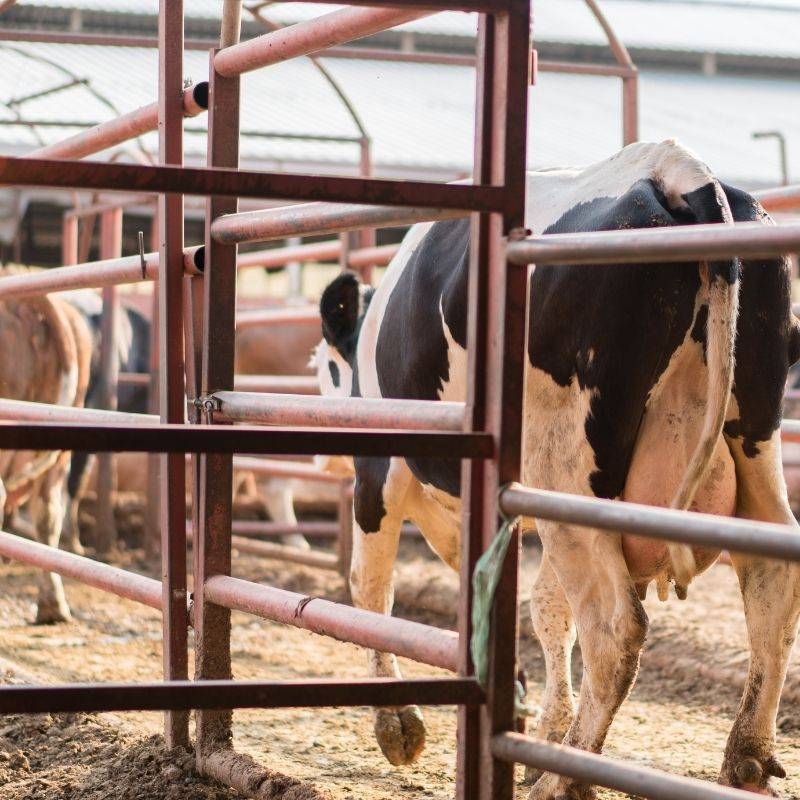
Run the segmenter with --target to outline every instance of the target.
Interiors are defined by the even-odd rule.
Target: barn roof
[[[777,155],[771,143],[752,141],[753,130],[779,129],[796,142],[800,136],[800,86],[796,81],[728,76],[707,77],[683,73],[643,72],[641,83],[641,133],[643,139],[677,138],[700,153],[723,178],[748,186],[773,185],[778,182]],[[474,73],[470,68],[329,58],[325,64],[347,89],[374,140],[374,156],[379,174],[451,177],[471,170]],[[20,107],[26,119],[97,122],[121,113],[154,100],[158,57],[152,49],[22,43],[0,44],[1,103],[65,82],[66,73],[88,79],[102,101],[81,84],[25,103]],[[296,60],[245,76],[243,82],[242,131],[260,132],[263,137],[242,136],[242,161],[262,168],[302,169],[341,172],[357,165],[358,152],[355,144],[263,138],[265,132],[353,136],[358,133],[336,98],[307,60]],[[620,144],[620,90],[617,80],[542,73],[532,91],[530,166],[586,163],[610,155]],[[30,128],[4,124],[0,126],[0,150],[5,153],[25,153],[38,144]],[[207,72],[207,56],[201,52],[186,52],[186,74],[200,81]],[[199,160],[204,154],[204,135],[192,132],[187,135],[187,156]],[[78,129],[40,127],[36,130],[45,144],[64,138]],[[800,149],[792,148],[790,169],[795,177],[800,175]],[[204,117],[186,121],[188,130],[203,130]],[[10,108],[0,106],[0,120],[14,120]],[[143,144],[155,152],[155,135],[144,137]]]
[[[602,8],[625,43],[631,47],[665,50],[710,52],[800,58],[800,2],[796,0],[603,0]],[[604,35],[585,7],[583,0],[535,0],[536,37],[541,41],[581,44],[605,44]],[[158,0],[21,0],[19,7],[75,9],[123,14],[156,14]],[[475,14],[444,13],[403,25],[406,30],[456,37],[471,37],[475,30]],[[291,3],[275,3],[268,11],[269,16],[280,22],[289,23],[330,11],[337,6]],[[186,15],[196,19],[218,19],[222,0],[191,0],[186,6]]]

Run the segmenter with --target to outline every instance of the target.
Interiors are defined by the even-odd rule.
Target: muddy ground
[[[717,566],[694,583],[688,601],[646,602],[652,625],[637,686],[616,717],[606,752],[638,763],[713,781],[738,699],[746,658],[745,637],[735,577],[730,567]],[[194,773],[190,754],[180,752],[169,758],[158,745],[161,715],[149,713],[10,717],[0,720],[0,800],[99,800],[103,798],[146,798],[150,800],[228,800],[237,794]],[[428,747],[417,765],[397,769],[385,762],[374,741],[368,709],[242,711],[235,714],[235,746],[276,771],[302,780],[290,797],[379,800],[453,797],[455,716],[452,708],[427,709]],[[16,564],[0,566],[0,654],[8,680],[35,679],[42,682],[87,681],[146,681],[160,678],[160,617],[154,611],[69,581],[66,585],[75,621],[51,627],[33,627],[34,570]],[[364,674],[364,658],[359,648],[235,613],[233,643],[234,670],[237,678],[359,677]],[[429,555],[420,543],[403,543],[398,576],[397,611],[404,616],[444,626],[454,625],[455,576]],[[344,587],[340,577],[307,568],[240,556],[235,560],[237,576],[315,595],[344,599]],[[793,661],[779,720],[778,755],[790,775],[782,784],[786,796],[800,799],[800,665]],[[537,702],[545,673],[539,647],[529,634],[528,610],[523,602],[521,655],[528,676],[530,700]],[[130,569],[156,575],[138,551],[117,553],[114,560]],[[526,546],[521,584],[525,594],[536,570],[537,550]],[[402,663],[406,676],[444,674],[412,662]],[[518,798],[525,798],[527,789],[520,784]],[[580,658],[576,652],[576,679],[580,673]],[[603,799],[621,796],[606,790]]]

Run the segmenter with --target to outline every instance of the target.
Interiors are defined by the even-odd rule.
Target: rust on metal
[[[295,325],[299,324],[319,327],[321,323],[319,311],[316,306],[300,306],[294,308],[290,307],[274,309],[261,309],[239,312],[236,318],[236,329],[240,330],[251,327],[283,326],[289,324]]]
[[[91,288],[99,288],[143,281],[140,256],[136,255],[82,264],[75,264],[36,272],[13,274],[0,278],[0,300],[18,299],[52,292]],[[158,253],[148,253],[144,255],[146,280],[158,280],[160,258]],[[184,250],[184,271],[188,274],[199,274],[195,262],[195,254],[199,248],[193,247]]]
[[[412,225],[421,222],[463,217],[466,213],[449,209],[425,207],[422,200],[418,207],[382,207],[370,205],[321,202],[299,204],[241,213],[217,219],[212,226],[212,233],[215,240],[228,244],[269,241],[300,235],[309,236],[358,230],[368,227],[391,227]]]
[[[757,191],[753,193],[766,210],[772,212],[795,212],[800,210],[800,185],[792,185]]]
[[[0,714],[49,712],[56,713],[124,711],[147,711],[171,709],[283,708],[341,706],[363,706],[420,704],[433,706],[483,702],[483,692],[473,679],[435,678],[413,679],[374,678],[358,680],[313,679],[296,681],[242,681],[220,680],[141,683],[70,684],[59,686],[4,686],[0,696]]]
[[[93,161],[64,161],[28,157],[20,158],[0,155],[0,185],[102,190],[133,192],[170,193],[226,197],[297,200],[321,200],[338,203],[359,203],[416,208],[430,206],[442,209],[468,211],[495,211],[502,209],[503,191],[501,186],[479,186],[418,181],[396,181],[381,179],[268,172],[218,167],[186,167],[97,162]]]
[[[67,552],[2,531],[0,531],[0,555],[24,563],[77,580],[85,584],[137,602],[158,610],[162,609],[162,592],[161,583],[151,578]]]
[[[756,554],[800,562],[800,534],[793,526],[731,518],[723,518],[716,515],[654,507],[638,504],[529,488],[513,485],[503,491],[501,498],[501,509],[509,516],[521,515],[567,522],[608,530],[631,533],[662,540],[674,541],[716,549]]]
[[[393,653],[419,662],[456,671],[458,638],[456,633],[374,612],[354,608],[320,598],[307,598],[303,595],[226,576],[219,575],[206,579],[204,592],[206,600],[233,610],[245,612],[373,649]],[[300,606],[302,613],[296,614]]]
[[[755,222],[732,225],[713,224],[684,226],[670,228],[540,235],[509,243],[507,249],[509,261],[522,266],[531,263],[544,264],[597,265],[646,262],[681,262],[742,256],[761,257],[776,255],[800,250],[800,223],[766,226]]]
[[[159,104],[155,102],[81,132],[63,141],[33,151],[28,157],[38,159],[81,159],[101,152],[149,132],[157,130],[159,118]],[[207,109],[208,84],[203,82],[184,90],[182,94],[182,116],[195,117]]]
[[[214,415],[215,419],[233,422],[247,422],[268,425],[312,425],[348,428],[376,428],[389,429],[459,431],[463,428],[464,404],[455,402],[391,399],[322,397],[318,398],[299,395],[274,395],[259,393],[231,392],[214,392],[213,397],[219,402],[219,409]]]
[[[221,76],[232,77],[295,57],[312,54],[336,45],[345,43],[430,15],[431,11],[415,9],[351,7],[342,9],[271,32],[220,51],[214,61],[214,67]]]

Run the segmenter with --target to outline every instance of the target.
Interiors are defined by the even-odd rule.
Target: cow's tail
[[[699,441],[692,455],[680,485],[671,503],[671,508],[685,510],[689,508],[709,467],[723,428],[732,389],[738,305],[738,284],[739,262],[735,259],[730,261],[700,262],[701,278],[707,289],[706,357],[708,384],[704,421]],[[683,195],[699,223],[734,223],[730,208],[720,184],[712,176],[710,182],[701,188]],[[684,599],[688,585],[696,573],[696,565],[692,547],[686,544],[670,543],[668,548],[677,595]]]

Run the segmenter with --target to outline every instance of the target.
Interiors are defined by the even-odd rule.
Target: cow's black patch
[[[442,316],[453,338],[461,347],[466,347],[467,331],[466,322],[470,227],[469,218],[435,223],[411,256],[389,298],[380,329],[376,349],[376,364],[381,394],[385,397],[426,400],[437,400],[442,386],[449,378],[447,345],[442,324]],[[460,495],[460,461],[456,459],[407,459],[408,466],[419,480],[455,496]]]
[[[783,393],[789,367],[797,360],[800,338],[797,324],[791,313],[789,261],[779,258],[766,259],[746,259],[742,261],[733,394],[738,402],[739,418],[726,423],[725,432],[730,438],[743,438],[743,451],[752,458],[759,453],[757,442],[768,440],[780,425]],[[735,221],[761,221],[767,214],[755,198],[741,190],[723,184]]]
[[[707,362],[707,335],[708,305],[704,303],[697,312],[691,332],[691,336],[692,340],[702,345],[703,357],[704,364]]]
[[[339,388],[340,386],[340,372],[337,364],[333,361],[329,359],[328,366],[330,375],[334,387]]]
[[[390,465],[390,458],[374,457],[354,457],[354,463],[356,478],[354,488],[354,517],[362,531],[366,533],[374,533],[380,530],[381,523],[386,514],[386,510],[383,499],[383,491]]]
[[[694,222],[699,224],[716,223],[727,221],[725,217],[724,200],[721,196],[721,189],[718,184],[709,183],[681,196],[691,210]],[[708,262],[710,280],[720,276],[727,284],[732,284],[738,279],[738,262],[734,259],[729,259],[722,261],[714,261]]]
[[[595,453],[596,469],[589,478],[593,492],[602,498],[621,495],[650,390],[663,372],[693,323],[695,298],[701,282],[697,263],[679,264],[615,265],[602,268],[564,265],[536,267],[531,280],[531,305],[528,353],[532,365],[547,372],[559,386],[568,386],[574,378],[582,388],[596,390],[586,424],[586,436]],[[663,195],[651,181],[639,181],[621,197],[601,197],[574,207],[545,231],[549,233],[671,226],[693,221],[685,211],[671,212]]]

